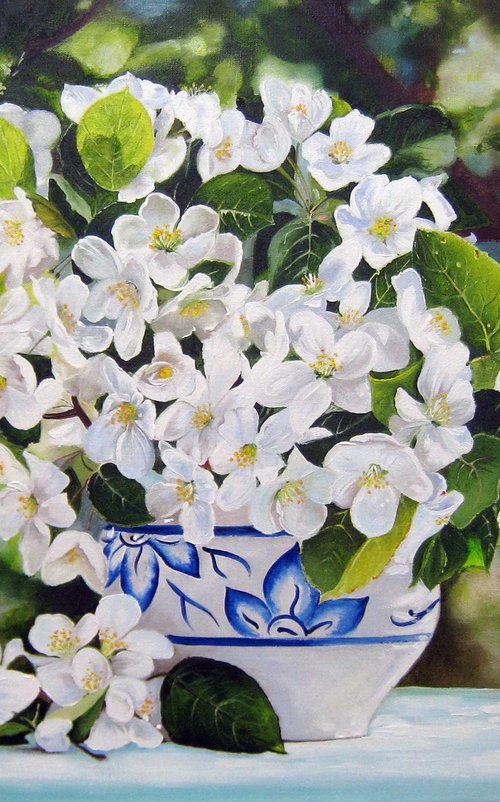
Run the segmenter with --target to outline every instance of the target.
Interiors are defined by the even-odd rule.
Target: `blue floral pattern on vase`
[[[417,623],[433,610],[440,601],[439,596],[429,604],[425,609],[416,612],[412,609],[408,609],[408,619],[402,621],[397,619],[391,615],[391,621],[395,626],[402,627],[411,626]]]
[[[158,589],[160,565],[161,563],[178,572],[199,578],[199,557],[196,547],[177,535],[161,535],[126,531],[112,528],[104,533],[102,540],[105,544],[104,553],[108,560],[108,573],[107,588],[119,577],[122,590],[137,599],[143,612],[149,607]]]
[[[263,587],[264,600],[244,591],[226,588],[225,605],[226,615],[234,630],[245,637],[260,638],[308,638],[312,636],[323,638],[342,636],[356,629],[364,615],[369,597],[320,601],[320,593],[307,579],[302,567],[299,547],[297,543],[273,564],[264,578]]]

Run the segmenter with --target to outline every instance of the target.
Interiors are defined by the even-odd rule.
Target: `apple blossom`
[[[54,716],[49,715],[38,724],[34,732],[34,738],[38,747],[48,753],[67,752],[72,744],[68,736],[73,726],[73,722],[71,719]]]
[[[318,532],[326,519],[327,510],[325,505],[331,502],[331,476],[327,470],[318,467],[308,462],[296,448],[289,455],[287,466],[276,480],[259,485],[253,496],[250,507],[250,515],[252,523],[259,531],[269,535],[283,529],[299,539],[311,537]]]
[[[357,242],[361,247],[364,258],[372,268],[378,271],[398,256],[407,253],[412,249],[415,233],[419,224],[417,215],[422,203],[422,190],[418,181],[411,177],[405,177],[391,182],[386,175],[372,175],[362,180],[353,190],[350,197],[350,205],[339,206],[335,212],[335,220],[343,240]]]
[[[427,221],[421,223],[421,227],[437,228],[437,230],[446,231],[457,216],[452,206],[439,190],[439,188],[447,179],[447,175],[443,173],[438,175],[430,176],[421,179],[419,183],[422,191],[422,201],[430,210],[434,218],[434,223]]]
[[[313,91],[310,87],[300,83],[289,83],[276,78],[266,78],[260,86],[260,93],[263,100],[265,115],[278,115],[293,139],[298,142],[302,142],[322,126],[331,112],[332,104],[330,97],[324,90],[317,90]]]
[[[112,233],[115,247],[120,255],[132,254],[146,266],[152,279],[158,284],[172,290],[179,289],[187,281],[188,271],[208,256],[215,243],[219,224],[219,215],[209,207],[200,205],[191,207],[181,216],[179,208],[172,199],[159,193],[153,193],[142,203],[137,215],[124,215],[118,218],[113,226]]]
[[[376,171],[391,158],[391,151],[387,146],[380,144],[365,144],[373,131],[375,123],[372,119],[363,115],[356,109],[344,116],[333,119],[328,136],[318,131],[302,143],[302,155],[309,165],[309,172],[318,183],[326,190],[333,191],[341,188],[352,182],[358,182]]]
[[[197,161],[197,168],[203,183],[217,175],[229,173],[236,169],[241,161],[241,142],[245,121],[243,114],[235,109],[227,109],[221,113],[220,117],[214,124],[214,130],[219,134],[215,142],[215,135],[208,135],[209,144],[203,144],[198,152]]]
[[[39,693],[40,686],[35,676],[16,670],[10,670],[9,666],[15,658],[24,652],[20,639],[15,639],[6,644],[4,651],[0,650],[1,663],[0,668],[0,726],[7,722],[16,714],[24,710],[35,700]]]
[[[199,339],[203,340],[223,321],[227,313],[225,300],[229,292],[229,287],[222,285],[212,289],[212,280],[204,273],[196,273],[178,294],[160,306],[158,314],[153,322],[153,328],[155,332],[170,331],[179,339],[186,337],[194,332]]]
[[[474,415],[475,407],[470,368],[466,367],[469,354],[468,349],[461,343],[456,343],[448,348],[434,348],[426,354],[424,365],[417,381],[417,388],[424,401],[420,403],[401,387],[396,391],[395,404],[398,414],[391,417],[389,424],[392,433],[398,441],[409,444],[414,443],[414,450],[421,463],[429,470],[436,472],[473,448],[473,438],[465,425]]]
[[[80,576],[91,589],[98,593],[103,592],[107,576],[107,564],[101,548],[88,532],[68,530],[60,533],[52,542],[41,565],[40,574],[43,583],[49,586],[54,586],[66,583]]]
[[[42,460],[26,451],[24,453],[26,468],[15,460],[10,452],[4,446],[0,446],[0,452],[2,459],[2,488],[0,492],[0,503],[2,510],[0,521],[0,539],[8,540],[21,531],[23,537],[19,547],[23,560],[24,573],[31,576],[38,571],[48,549],[50,540],[50,526],[65,528],[71,525],[75,519],[75,513],[68,503],[66,494],[62,492],[69,482],[69,477],[50,462]]]
[[[0,273],[6,273],[6,288],[18,287],[32,275],[39,275],[45,270],[55,265],[59,255],[59,249],[55,233],[45,226],[35,212],[31,203],[21,189],[15,188],[16,199],[10,200],[0,200]]]
[[[244,168],[256,172],[268,172],[279,168],[285,160],[291,148],[291,138],[289,132],[278,116],[272,115],[266,115],[261,123],[255,123],[246,119],[240,143],[241,151],[241,164]]]
[[[90,294],[83,311],[89,321],[94,322],[107,318],[116,321],[114,331],[114,343],[119,354],[124,360],[129,360],[140,352],[145,331],[145,321],[151,322],[157,314],[157,301],[156,292],[144,265],[130,257],[122,260],[110,245],[100,238],[93,236],[87,236],[80,240],[73,249],[72,257],[80,270],[94,280],[90,288]]]
[[[153,671],[154,665],[152,661],[156,659],[169,659],[173,653],[173,646],[165,636],[151,629],[136,628],[141,618],[142,612],[139,604],[134,597],[121,593],[105,596],[100,600],[95,611],[101,653],[110,660],[114,673],[120,673],[144,679]]]
[[[162,473],[163,481],[153,484],[146,493],[146,504],[151,514],[159,521],[170,520],[172,516],[178,516],[186,540],[195,543],[206,543],[214,536],[214,518],[213,503],[218,489],[210,471],[200,467],[194,459],[164,443],[160,447],[162,459],[166,466]]]
[[[460,328],[457,318],[449,309],[442,307],[427,309],[421,279],[417,271],[412,268],[408,268],[392,278],[392,282],[397,294],[397,311],[401,321],[408,331],[410,339],[417,348],[424,354],[434,347],[440,347],[451,346],[460,339]]]
[[[137,479],[143,476],[153,467],[155,456],[152,441],[154,435],[155,409],[153,402],[144,398],[137,388],[136,382],[110,359],[103,368],[109,380],[109,392],[99,416],[86,432],[84,445],[85,451],[92,460],[98,463],[113,462],[125,477]]]
[[[354,283],[352,292],[342,298],[336,318],[337,325],[336,336],[341,338],[347,331],[360,331],[370,336],[375,343],[376,355],[372,369],[381,372],[401,369],[409,363],[409,352],[408,333],[399,319],[396,309],[389,307],[376,309],[369,311],[372,286],[370,282],[364,281]]]
[[[171,93],[160,84],[156,84],[148,80],[138,79],[129,72],[115,78],[107,85],[94,88],[78,85],[65,84],[60,99],[62,109],[65,115],[74,122],[79,123],[84,113],[92,104],[106,96],[128,89],[151,113],[172,102]]]
[[[113,339],[113,331],[107,326],[100,326],[88,325],[81,320],[83,309],[89,297],[89,289],[78,276],[68,275],[59,284],[48,278],[32,279],[34,294],[39,303],[54,345],[58,348],[65,360],[77,366],[84,366],[85,360],[80,350],[93,353],[106,350]]]
[[[206,144],[210,146],[216,145],[220,138],[221,128],[219,121],[221,114],[220,100],[216,92],[192,91],[182,89],[175,95],[174,102],[175,115],[184,125],[193,140],[200,139]]]
[[[38,346],[42,344],[46,333],[46,326],[43,312],[38,305],[33,305],[24,287],[20,286],[3,292],[0,296],[0,355],[12,355],[22,353],[38,353]]]
[[[138,390],[145,396],[154,400],[166,402],[188,395],[194,391],[196,382],[196,375],[195,362],[191,357],[184,355],[180,345],[172,333],[167,331],[154,334],[154,357],[151,363],[143,365],[135,375]]]
[[[47,197],[48,193],[48,182],[53,163],[51,151],[61,134],[61,127],[58,119],[55,114],[44,110],[26,111],[13,103],[2,103],[0,107],[0,118],[4,118],[18,127],[24,133],[33,155],[36,179],[36,189],[37,193]]]
[[[0,417],[5,417],[8,422],[17,429],[27,430],[39,423],[42,416],[59,398],[60,392],[60,385],[53,379],[47,378],[37,385],[36,375],[33,368],[26,358],[16,354],[12,356],[0,356]]]
[[[332,473],[331,500],[341,508],[350,508],[351,521],[357,529],[368,537],[374,537],[387,533],[394,524],[401,494],[421,503],[428,500],[432,492],[432,484],[413,451],[385,433],[357,435],[346,442],[337,443],[326,455],[324,465]]]

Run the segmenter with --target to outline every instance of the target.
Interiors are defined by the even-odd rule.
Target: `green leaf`
[[[476,356],[500,350],[500,265],[485,253],[455,234],[430,231],[417,231],[413,253],[414,263],[422,278],[428,307],[445,306],[452,310],[459,319],[464,339]]]
[[[86,170],[98,185],[108,190],[116,191],[130,182],[139,172],[151,154],[154,146],[154,138],[152,122],[146,109],[141,102],[134,97],[127,88],[104,97],[91,105],[82,117],[77,130],[77,148]]]
[[[70,37],[58,48],[59,52],[66,54],[77,60],[85,70],[99,77],[110,77],[118,73],[124,67],[139,39],[139,30],[127,17],[109,18],[103,17],[90,22]]]
[[[278,719],[267,697],[255,680],[235,666],[202,657],[194,657],[182,661],[166,677],[161,689],[162,721],[173,741],[182,744],[226,751],[258,753],[266,751],[284,753]]]
[[[35,212],[46,227],[63,237],[70,239],[76,239],[77,235],[74,229],[71,225],[64,217],[56,205],[42,196],[35,193],[27,193],[27,196],[31,202]]]
[[[473,377],[473,386],[476,391],[490,389],[494,389],[500,372],[500,350],[493,353],[486,354],[481,357],[477,357],[471,361],[470,365],[472,369]]]
[[[330,592],[323,594],[322,599],[335,598],[351,593],[367,584],[380,575],[409,531],[418,503],[406,497],[401,498],[395,522],[391,530],[384,535],[367,539],[350,560],[338,584]]]
[[[87,710],[77,717],[74,721],[73,726],[69,734],[70,740],[74,743],[81,743],[87,739],[93,726],[97,720],[104,706],[106,691],[98,692],[100,695]],[[83,697],[88,700],[90,697]],[[93,697],[95,694],[91,694]]]
[[[76,703],[66,707],[60,708],[48,713],[44,719],[63,719],[75,722],[82,717],[87,715],[100,701],[104,701],[106,690],[97,690],[84,696]]]
[[[456,157],[456,147],[451,124],[443,112],[434,106],[410,105],[382,113],[376,119],[376,127],[371,140],[389,145],[393,156],[383,169],[392,177],[411,175],[418,178],[436,174],[453,163]]]
[[[372,306],[375,308],[395,307],[397,298],[395,290],[391,282],[392,277],[396,275],[405,269],[412,266],[412,254],[409,253],[395,259],[373,277]]]
[[[225,262],[213,260],[205,260],[197,265],[195,268],[190,271],[190,277],[198,273],[202,273],[209,276],[212,280],[214,286],[221,284],[233,266],[232,264]]]
[[[448,490],[459,490],[464,496],[464,501],[452,516],[452,524],[462,530],[469,525],[480,512],[489,507],[497,500],[500,480],[500,438],[487,434],[479,434],[474,437],[474,446],[471,452],[464,455],[453,463],[448,470],[447,476]]]
[[[202,185],[195,195],[194,202],[210,206],[219,213],[221,222],[221,231],[235,234],[240,240],[245,240],[262,229],[273,224],[273,198],[271,189],[267,181],[260,176],[238,172],[225,175],[219,175]]]
[[[488,570],[491,565],[494,556],[499,537],[499,529],[496,512],[496,508],[490,508],[478,516],[471,525],[461,532],[466,539],[469,552],[467,561],[464,567],[469,568],[471,567],[484,569]]]
[[[300,219],[294,219],[280,228],[271,241],[268,251],[269,282],[272,289],[291,283],[296,283],[304,276],[309,273],[315,274],[324,258],[339,242],[338,236],[333,229],[313,221],[309,223]]]
[[[92,476],[88,484],[88,493],[91,502],[97,511],[110,523],[132,526],[148,523],[153,520],[149,514],[145,502],[145,491],[141,484],[135,480],[124,477],[112,463],[106,463],[100,467],[96,473]]]
[[[16,126],[5,118],[0,118],[0,199],[10,199],[15,197],[14,188],[19,186],[27,190],[34,190],[36,182],[35,177],[33,157],[29,144],[23,132]]]
[[[72,210],[82,217],[88,224],[91,220],[93,215],[91,207],[83,196],[77,192],[74,186],[61,175],[53,175],[51,178],[57,185],[64,194],[68,203]]]
[[[422,358],[419,360],[411,363],[406,367],[399,371],[386,374],[381,379],[376,375],[370,375],[370,380],[372,404],[373,413],[377,419],[387,426],[392,415],[396,414],[396,410],[394,402],[396,392],[399,387],[403,388],[411,395],[415,395],[417,388],[417,381],[423,362]]]
[[[13,743],[23,743],[26,739],[18,737],[26,735],[32,731],[32,728],[28,725],[24,723],[14,721],[10,721],[0,726],[0,745],[10,745]]]
[[[413,568],[413,585],[421,580],[430,590],[461,571],[464,566],[468,556],[468,546],[462,532],[451,527],[446,528],[423,543],[418,549],[414,559]]]
[[[366,537],[356,530],[351,523],[348,510],[339,511],[332,507],[328,511],[328,516],[324,526],[318,534],[304,541],[302,547],[301,559],[306,574],[310,581],[323,593],[331,591],[339,582],[349,562],[366,540]]]

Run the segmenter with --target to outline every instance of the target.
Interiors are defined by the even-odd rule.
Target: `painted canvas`
[[[499,140],[500,57],[497,4],[486,0],[2,0],[0,22],[0,784],[2,801],[199,802],[500,802],[500,567],[498,535],[500,343]]]

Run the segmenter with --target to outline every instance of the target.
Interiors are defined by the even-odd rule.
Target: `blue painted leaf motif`
[[[269,570],[264,580],[263,589],[265,598],[272,615],[288,614],[306,622],[314,613],[318,605],[320,597],[319,591],[308,582],[301,564],[299,547],[296,543],[292,548],[280,557]]]
[[[226,588],[225,609],[227,618],[230,623],[237,632],[245,636],[256,637],[263,636],[266,634],[271,615],[265,603],[257,597],[245,592],[230,588]]]
[[[209,547],[203,547],[203,550],[210,555],[214,571],[220,576],[226,579],[228,578],[226,573],[221,566],[221,558],[235,562],[243,566],[248,575],[251,576],[251,565],[241,556],[228,551]]]
[[[364,616],[369,599],[369,597],[361,597],[363,598],[329,600],[319,604],[313,616],[306,623],[310,633],[314,632],[319,637],[344,635],[354,630],[359,624]]]
[[[164,563],[172,569],[191,576],[199,578],[199,559],[197,550],[195,545],[184,540],[185,539],[168,540],[155,537],[150,539],[149,544],[159,556]]]
[[[107,588],[119,577],[121,569],[121,564],[125,553],[123,544],[119,536],[114,535],[109,538],[103,538],[102,542],[106,544],[103,550],[108,562],[108,576],[106,584]]]
[[[169,586],[179,598],[181,613],[183,619],[188,626],[193,629],[192,623],[189,618],[188,607],[189,606],[207,614],[214,622],[218,626],[220,626],[215,616],[203,605],[190,597],[170,580],[166,580]]]
[[[440,598],[439,597],[432,601],[425,609],[420,611],[416,612],[412,609],[408,610],[409,619],[402,621],[395,619],[391,614],[391,621],[395,626],[402,627],[410,626],[415,624],[424,618],[439,602]]]
[[[150,606],[158,587],[159,573],[158,561],[155,552],[148,548],[141,547],[126,549],[121,565],[121,586],[124,592],[135,597],[144,611]]]

